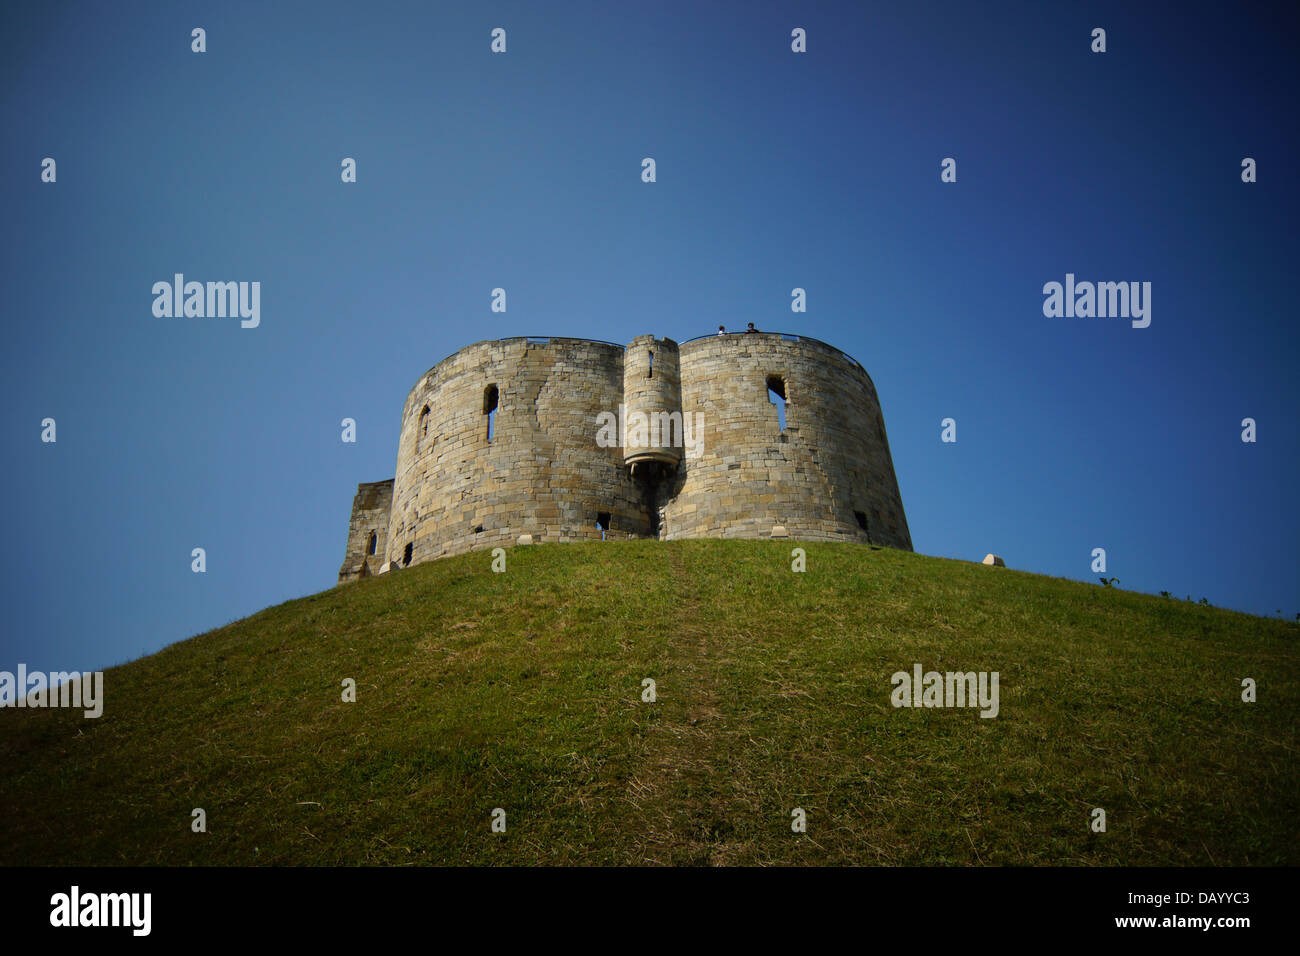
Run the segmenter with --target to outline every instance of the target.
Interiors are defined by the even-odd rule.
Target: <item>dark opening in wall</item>
[[[413,543],[407,543],[404,550],[403,561],[403,566],[408,566],[411,562],[413,554]]]
[[[867,518],[864,512],[859,511],[855,511],[854,514],[858,524],[861,530],[866,531],[868,530],[868,525]]]
[[[648,354],[648,368],[647,377],[652,379],[653,375],[653,364],[654,354],[651,350]]]
[[[495,419],[499,403],[499,392],[496,384],[491,384],[485,389],[484,398],[484,414],[487,418],[487,440],[489,444],[493,440]]]
[[[786,428],[786,411],[787,397],[785,380],[779,376],[772,375],[767,377],[768,400],[777,406],[779,431],[784,432]]]
[[[642,499],[642,510],[647,519],[651,537],[658,538],[660,532],[659,491],[661,484],[670,481],[675,471],[664,466],[651,464],[641,469],[633,478]],[[635,534],[635,526],[631,529]]]
[[[430,412],[430,407],[426,404],[420,413],[417,425],[416,440],[416,451],[419,452],[425,447],[427,438]]]
[[[598,512],[596,522],[596,526],[601,532],[602,541],[606,539],[606,532],[610,529],[611,515],[607,512]]]
[[[368,548],[368,555],[375,555],[377,547],[377,533],[373,532],[369,535]]]
[[[475,534],[483,533],[484,529],[484,525],[478,525],[473,529]]]

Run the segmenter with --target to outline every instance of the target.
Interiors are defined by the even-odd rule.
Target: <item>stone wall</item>
[[[385,559],[394,480],[359,484],[353,503],[345,558],[339,573],[339,583],[377,573]],[[373,535],[374,551],[369,548]]]
[[[477,549],[514,545],[523,533],[542,543],[627,538],[771,537],[774,532],[796,539],[868,541],[911,550],[911,542],[875,388],[865,370],[849,356],[817,340],[770,333],[716,335],[682,343],[642,335],[626,347],[574,338],[509,339],[476,343],[448,357],[420,378],[404,405],[395,480],[359,486],[340,581],[379,571],[375,559],[400,566]],[[626,412],[680,412],[692,423],[702,419],[701,450],[600,447],[598,417],[624,406]],[[781,431],[768,384],[786,395],[786,428]],[[365,556],[368,535],[379,526],[377,556]]]

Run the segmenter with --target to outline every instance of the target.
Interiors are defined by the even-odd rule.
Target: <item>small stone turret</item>
[[[624,359],[623,460],[634,478],[654,465],[661,472],[675,471],[683,455],[682,408],[679,351],[677,343],[670,338],[656,339],[652,334],[635,338],[626,347]]]

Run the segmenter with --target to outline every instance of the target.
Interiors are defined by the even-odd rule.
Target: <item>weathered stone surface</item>
[[[999,556],[990,553],[985,556],[982,562],[982,564],[990,566],[1005,567],[1005,561]]]
[[[381,482],[360,484],[353,502],[347,547],[344,561],[339,573],[339,583],[371,574],[385,560],[390,512],[394,482],[390,480]],[[374,553],[370,553],[370,542],[373,535],[375,542]]]
[[[814,340],[767,333],[711,336],[679,347],[684,413],[704,413],[704,452],[698,459],[686,459],[676,482],[662,502],[661,536],[670,539],[696,537],[761,537],[774,525],[785,526],[793,539],[869,541],[909,550],[911,543],[874,384],[859,364],[835,348]],[[786,430],[779,431],[777,410],[768,396],[769,380],[780,381],[786,396]]]
[[[415,384],[403,409],[395,480],[358,486],[340,582],[353,579],[382,559],[381,572],[432,558],[515,543],[640,538],[774,538],[780,528],[792,539],[868,541],[911,550],[911,542],[873,383],[857,362],[825,343],[778,333],[715,335],[681,344],[644,335],[626,346],[569,338],[496,340],[474,344],[441,361]],[[674,446],[600,447],[598,415],[618,412],[621,405],[626,413],[679,414],[703,423],[700,453]],[[777,383],[788,399],[784,432],[768,394],[769,382]],[[488,438],[489,409],[496,401],[492,438]],[[371,535],[376,535],[377,556],[367,555]]]

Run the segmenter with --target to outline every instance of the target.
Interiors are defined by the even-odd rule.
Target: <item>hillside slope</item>
[[[509,551],[506,573],[492,573],[487,552],[438,561],[289,602],[105,673],[105,714],[95,721],[69,711],[0,710],[0,864],[20,864],[1294,864],[1300,861],[1296,744],[1300,675],[1296,625],[1075,582],[856,545],[714,540],[533,546]],[[891,673],[923,669],[1000,672],[1000,714],[986,720],[974,709],[893,708]],[[793,546],[807,549],[807,573],[790,571]],[[1241,702],[1242,677],[1258,681],[1258,702]],[[205,809],[208,833],[191,832],[191,810]],[[807,834],[791,832],[794,807],[807,811]],[[1107,832],[1090,832],[1090,812],[1106,810]],[[506,810],[506,833],[490,832],[492,811]],[[357,702],[341,701],[343,679],[356,679]],[[641,701],[643,678],[657,682],[657,701]]]

